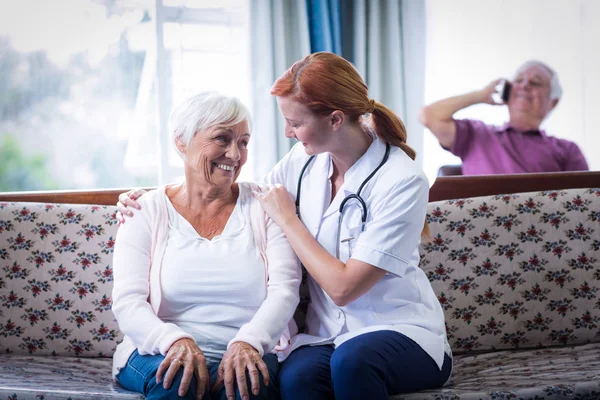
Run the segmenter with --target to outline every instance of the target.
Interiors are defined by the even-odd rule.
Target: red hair
[[[278,97],[287,97],[305,106],[315,114],[327,115],[337,110],[341,110],[349,121],[358,123],[360,117],[367,113],[371,113],[374,131],[383,141],[400,148],[411,158],[415,160],[416,152],[407,143],[407,134],[405,126],[401,120],[394,112],[384,105],[369,98],[368,87],[354,66],[343,58],[332,53],[324,52],[317,52],[309,55],[293,64],[281,77],[276,80],[271,89],[271,94]],[[426,223],[422,235],[427,238],[430,232]]]

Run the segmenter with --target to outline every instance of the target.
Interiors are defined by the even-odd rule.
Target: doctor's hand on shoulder
[[[292,196],[285,187],[279,184],[271,186],[259,185],[257,189],[252,191],[254,197],[258,199],[266,213],[272,218],[275,223],[281,227],[283,227],[296,218],[296,209],[294,200]]]
[[[134,208],[132,209],[140,210],[141,208],[139,204],[136,200],[146,193],[148,192],[143,189],[134,189],[124,193],[119,194],[117,205],[116,203],[118,209],[116,213],[115,217],[119,225],[125,223],[125,217],[132,217],[133,213],[129,207]]]

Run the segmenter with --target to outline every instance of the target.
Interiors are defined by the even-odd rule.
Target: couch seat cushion
[[[584,400],[600,399],[600,343],[586,345],[528,350],[510,350],[474,355],[455,356],[453,376],[450,384],[441,390],[429,391],[393,396],[392,399],[415,400],[420,399],[451,400],[507,399],[524,400],[559,400],[563,399]]]
[[[19,400],[112,399],[144,399],[144,396],[125,390],[112,381],[111,373],[112,363],[112,358],[92,358],[58,357],[46,356],[40,357],[13,355],[0,355],[0,399]]]

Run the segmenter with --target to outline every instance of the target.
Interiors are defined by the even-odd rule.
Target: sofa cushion
[[[97,399],[144,399],[144,396],[125,390],[111,380],[112,359],[106,358],[79,358],[69,357],[0,355],[0,399],[20,400]]]
[[[455,354],[472,351],[580,344],[600,341],[600,189],[574,189],[570,190],[491,196],[429,203],[427,216],[434,240],[422,244],[420,266],[427,274],[444,309],[450,346]]]
[[[392,396],[395,400],[456,400],[501,399],[546,400],[572,399],[585,400],[600,399],[600,344],[533,350],[504,351],[473,355],[455,356],[453,376],[450,387],[439,390]],[[45,357],[0,355],[0,399],[21,400],[88,399],[144,399],[140,395],[124,390],[111,380],[111,360],[106,358]]]
[[[600,399],[600,343],[586,345],[530,350],[509,350],[471,355],[455,355],[453,376],[449,387],[438,390],[391,396],[396,400],[474,400],[484,399],[497,400],[509,399],[522,400],[595,400]]]
[[[116,207],[80,205],[27,203],[0,203],[0,352],[25,355],[102,356],[112,356],[117,343],[122,337],[111,310],[112,274],[112,252],[117,229],[115,214]]]

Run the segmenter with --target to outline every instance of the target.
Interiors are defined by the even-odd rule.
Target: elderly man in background
[[[570,141],[549,136],[544,131],[539,129],[542,122],[556,106],[562,94],[562,90],[556,72],[545,64],[538,61],[528,61],[518,69],[512,82],[510,94],[506,102],[498,103],[494,101],[493,96],[501,79],[495,80],[482,89],[439,101],[423,108],[420,114],[420,120],[437,138],[444,149],[461,158],[463,175],[529,173],[589,170],[584,156],[578,146]],[[478,103],[497,104],[507,104],[509,112],[509,121],[501,126],[493,126],[477,120],[455,120],[452,115],[462,109]]]

